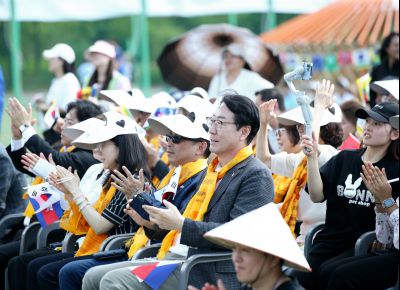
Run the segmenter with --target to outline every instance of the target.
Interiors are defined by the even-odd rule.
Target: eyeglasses
[[[286,130],[285,128],[278,128],[276,131],[276,136],[280,138],[281,138],[282,133],[287,131]]]
[[[185,141],[201,142],[205,140],[199,139],[193,139],[185,137],[178,135],[166,135],[166,141],[168,142],[172,141],[171,142],[175,144],[180,144],[181,142],[187,140]]]
[[[211,129],[211,127],[215,127],[217,129],[221,129],[224,125],[231,124],[237,124],[234,122],[227,122],[216,119],[209,117],[207,119],[207,124]]]

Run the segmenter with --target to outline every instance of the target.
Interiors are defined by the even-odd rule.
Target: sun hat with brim
[[[102,99],[107,101],[113,103],[118,106],[125,106],[128,101],[132,96],[128,91],[122,90],[101,90],[99,93],[99,99]]]
[[[197,139],[201,139],[209,141],[209,135],[205,128],[204,129],[205,120],[199,120],[199,119],[192,121],[187,117],[181,114],[176,115],[157,117],[150,117],[148,120],[151,129],[156,133],[162,135],[168,135],[172,133],[183,137],[195,140]]]
[[[97,118],[91,118],[71,126],[63,130],[63,135],[67,137],[68,139],[73,140],[77,139],[80,136],[85,132],[96,126],[100,126],[105,122]]]
[[[223,56],[226,52],[230,52],[233,55],[239,57],[241,57],[245,62],[245,66],[243,67],[249,70],[252,70],[250,65],[248,59],[247,55],[244,49],[240,44],[234,43],[227,46],[223,49]]]
[[[355,112],[355,116],[360,119],[366,119],[369,117],[376,121],[384,123],[390,123],[389,119],[394,116],[399,115],[399,105],[395,103],[391,102],[384,102],[374,106],[372,109],[359,109]]]
[[[168,108],[175,109],[176,107],[176,101],[171,95],[167,93],[162,91],[151,96],[152,101],[153,101],[158,108],[162,107],[164,108]]]
[[[53,58],[60,58],[67,62],[67,63],[71,64],[75,62],[76,58],[74,51],[70,45],[63,43],[58,43],[50,49],[46,50],[44,50],[42,54],[45,59],[47,60]]]
[[[248,247],[277,257],[283,259],[286,265],[301,271],[312,271],[301,250],[295,240],[289,228],[278,209],[276,204],[271,203],[241,216],[206,233],[204,237],[214,243],[230,249],[238,245]]]
[[[102,124],[97,124],[86,131],[80,136],[72,142],[72,145],[76,146],[83,149],[92,150],[96,148],[98,144],[112,139],[120,135],[138,134],[138,126],[136,122],[130,118],[116,112],[108,112],[103,114],[106,119],[100,123]]]
[[[390,123],[393,128],[397,130],[399,130],[399,115],[395,116],[394,116],[390,118]]]
[[[208,92],[204,89],[200,87],[197,87],[193,88],[190,92],[190,94],[198,95],[199,96],[205,100],[209,101],[209,97]]]
[[[201,116],[210,117],[214,114],[215,110],[215,106],[207,100],[201,98],[195,95],[187,95],[180,100],[178,101],[177,106],[178,110],[180,108],[184,109],[188,112],[194,112],[196,115]]]
[[[103,40],[98,40],[100,41],[96,41],[93,45],[88,48],[88,52],[91,53],[99,53],[107,56],[113,59],[116,57],[116,51],[114,46],[108,42]]]
[[[396,80],[386,80],[373,82],[370,86],[371,89],[377,93],[383,95],[391,95],[398,100],[399,100],[399,80],[395,79]]]
[[[286,112],[282,114],[277,117],[279,123],[285,126],[291,126],[305,123],[301,108],[302,107],[297,107],[293,109]],[[334,104],[331,108],[325,110],[323,114],[321,119],[320,126],[324,126],[330,123],[341,123],[342,119],[342,112],[338,104]],[[311,107],[311,112],[314,116],[314,109],[315,108]]]

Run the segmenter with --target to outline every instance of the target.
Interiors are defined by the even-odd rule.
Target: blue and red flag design
[[[131,271],[140,281],[145,283],[154,290],[158,290],[169,277],[173,272],[181,263],[176,261],[162,261],[156,262],[133,267]]]

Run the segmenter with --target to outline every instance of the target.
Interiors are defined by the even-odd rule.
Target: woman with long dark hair
[[[357,240],[363,233],[374,230],[375,226],[375,215],[374,208],[377,203],[387,204],[385,200],[379,200],[363,181],[361,173],[363,166],[371,165],[375,168],[384,169],[388,180],[392,180],[393,198],[397,198],[399,191],[398,179],[399,165],[399,130],[390,124],[390,118],[399,114],[399,108],[397,104],[387,102],[374,106],[372,110],[360,109],[355,113],[357,117],[366,120],[363,132],[363,143],[365,148],[357,150],[344,150],[327,162],[322,168],[318,169],[318,155],[319,147],[315,139],[307,136],[302,136],[302,148],[308,148],[307,154],[308,164],[308,190],[311,200],[316,203],[326,201],[327,205],[325,227],[315,238],[308,259],[312,270],[311,274],[298,273],[299,282],[307,289],[326,289],[329,279],[323,274],[331,272],[327,269],[334,269],[333,265],[345,264],[348,258],[354,256],[354,247]],[[365,274],[360,282],[361,287],[351,289],[384,289],[388,287],[377,288],[367,282],[371,275]],[[385,271],[392,271],[395,278],[397,269],[389,266]],[[343,284],[340,289],[345,289]]]
[[[380,61],[381,63],[373,68],[371,74],[371,83],[385,79],[387,77],[399,78],[399,34],[396,32],[392,32],[383,40],[382,45],[379,51]],[[370,105],[371,107],[375,106],[376,102],[375,100],[377,96],[376,92],[371,89],[370,92]]]
[[[114,63],[116,56],[116,52],[115,48],[112,44],[108,42],[103,40],[99,40],[89,47],[88,51],[90,60],[95,66],[95,70],[85,85],[96,89],[97,92],[101,90],[117,90],[119,89],[127,91],[131,89],[131,85],[129,79],[118,72],[115,68]]]

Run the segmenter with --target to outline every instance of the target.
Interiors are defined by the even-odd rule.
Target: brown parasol
[[[157,61],[161,71],[164,80],[168,83],[182,90],[189,90],[196,86],[208,88],[211,78],[221,70],[222,66],[222,52],[225,47],[233,42],[242,45],[246,51],[247,56],[247,60],[253,71],[257,72],[266,79],[275,84],[283,77],[283,70],[278,57],[274,56],[270,50],[250,30],[226,24],[213,24],[211,25],[202,25],[188,32],[178,39],[171,42],[165,46]]]

